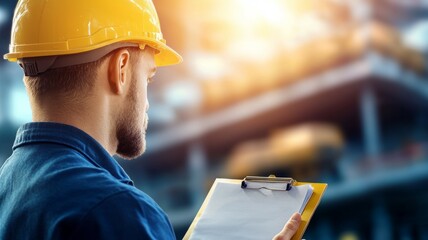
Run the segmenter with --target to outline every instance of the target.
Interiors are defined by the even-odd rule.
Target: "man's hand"
[[[290,219],[285,225],[281,232],[274,236],[273,240],[290,240],[294,234],[295,234],[299,227],[301,221],[301,217],[299,213],[294,213]]]

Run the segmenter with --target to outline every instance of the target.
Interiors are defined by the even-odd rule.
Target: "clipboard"
[[[198,222],[205,210],[216,188],[218,183],[223,183],[236,184],[238,188],[240,185],[242,189],[243,188],[251,188],[255,186],[252,183],[256,182],[257,183],[256,187],[260,188],[260,184],[265,184],[265,188],[273,190],[281,190],[279,189],[272,189],[271,186],[273,183],[276,187],[280,187],[284,191],[290,190],[291,187],[295,186],[299,186],[309,184],[313,187],[313,192],[303,211],[301,215],[301,223],[298,230],[293,237],[292,240],[297,240],[302,238],[305,231],[315,211],[318,206],[323,195],[327,187],[327,183],[317,183],[299,182],[291,178],[277,178],[271,175],[272,176],[266,177],[249,176],[242,180],[237,179],[233,179],[217,178],[211,188],[208,194],[185,235],[182,239],[188,240],[192,234]],[[250,186],[249,182],[254,186]]]

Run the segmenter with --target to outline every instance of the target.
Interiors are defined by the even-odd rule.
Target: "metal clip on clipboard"
[[[280,177],[276,177],[272,175],[268,177],[250,176],[248,176],[243,179],[241,183],[241,188],[246,189],[264,189],[280,191],[287,191],[291,190],[292,187],[295,182],[295,180],[291,178]]]

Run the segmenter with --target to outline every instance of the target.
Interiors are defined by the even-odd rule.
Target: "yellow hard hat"
[[[16,61],[51,56],[75,55],[99,49],[107,46],[127,43],[131,43],[142,48],[149,46],[157,50],[155,57],[156,66],[163,66],[175,64],[182,61],[181,56],[167,45],[163,38],[158,17],[154,6],[151,0],[47,0],[19,0],[14,13],[9,53],[4,55],[4,58],[10,61]]]

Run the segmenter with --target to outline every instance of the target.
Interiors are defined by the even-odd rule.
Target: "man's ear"
[[[111,56],[109,60],[108,71],[108,79],[110,87],[112,93],[120,95],[126,92],[126,88],[129,84],[131,80],[130,77],[129,70],[131,66],[130,59],[130,52],[126,49],[119,49],[114,52]]]

